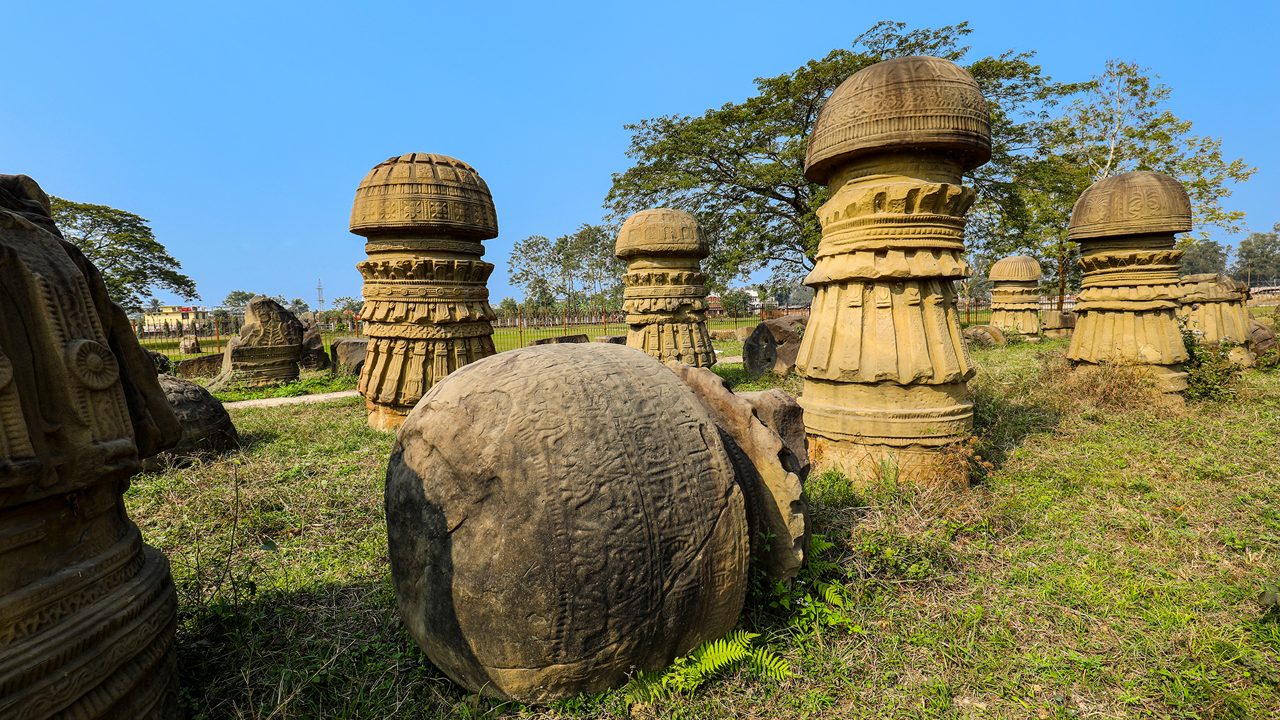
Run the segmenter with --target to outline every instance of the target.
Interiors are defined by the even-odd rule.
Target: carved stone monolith
[[[1182,251],[1175,249],[1175,234],[1191,230],[1191,207],[1187,193],[1178,181],[1160,172],[1136,171],[1107,178],[1091,185],[1074,204],[1067,237],[1081,245],[1082,288],[1074,308],[1079,318],[1066,357],[1076,363],[1098,364],[1103,362],[1148,365],[1162,391],[1177,394],[1187,387],[1182,364],[1188,357],[1176,318],[1182,291],[1178,274]]]
[[[310,370],[328,370],[331,365],[330,356],[325,352],[323,336],[320,328],[314,319],[309,318],[301,321],[304,330],[301,343],[299,364],[301,369]]]
[[[1187,328],[1198,335],[1208,345],[1232,344],[1228,355],[1233,362],[1246,366],[1253,366],[1255,358],[1249,347],[1249,315],[1247,305],[1250,296],[1249,285],[1223,275],[1210,273],[1183,276],[1180,282],[1182,293],[1179,299],[1179,317]]]
[[[809,180],[828,185],[832,196],[817,212],[823,231],[814,268],[805,282],[816,290],[796,367],[805,380],[801,400],[814,464],[839,467],[857,483],[888,472],[908,481],[927,483],[955,477],[939,450],[970,435],[974,408],[965,383],[975,371],[963,341],[953,282],[969,275],[963,244],[965,214],[975,199],[975,191],[962,185],[962,174],[987,162],[991,148],[988,106],[972,76],[953,63],[933,57],[906,57],[882,62],[855,73],[837,88],[821,110],[808,145],[805,174]]]
[[[0,420],[0,716],[8,720],[177,718],[174,652],[177,597],[165,557],[143,543],[138,528],[126,514],[122,495],[143,458],[176,444],[181,432],[158,384],[154,367],[137,342],[126,314],[109,300],[101,275],[75,247],[63,241],[51,218],[49,197],[27,176],[0,175]]]
[[[993,285],[991,292],[991,317],[990,324],[1006,334],[1036,336],[1042,331],[1039,312],[1040,300],[1038,288],[1041,275],[1040,265],[1035,258],[1027,256],[1012,256],[1001,259],[992,265],[988,276]]]
[[[749,545],[743,494],[735,481],[735,469],[713,419],[687,386],[663,365],[633,348],[603,343],[546,345],[503,352],[462,368],[434,385],[402,426],[388,466],[385,497],[391,571],[402,619],[433,664],[465,688],[491,696],[536,703],[620,686],[634,670],[659,670],[679,655],[734,628],[745,597]]]
[[[439,154],[409,153],[376,165],[359,185],[352,208],[350,231],[366,238],[367,260],[356,265],[364,279],[362,319],[367,323],[368,347],[358,386],[369,411],[368,424],[376,429],[394,430],[433,384],[460,367],[495,353],[492,324],[496,317],[488,302],[487,281],[495,266],[482,260],[483,240],[498,236],[496,213],[489,188],[473,167],[464,162]]]
[[[331,362],[336,372],[357,377],[361,374],[367,354],[368,338],[337,338],[330,344]]]
[[[192,334],[182,335],[180,342],[179,353],[183,355],[197,355],[202,354],[202,351],[198,336]]]
[[[230,340],[224,353],[221,373],[210,385],[210,389],[244,388],[248,389],[270,387],[294,381],[299,378],[303,326],[294,315],[273,299],[260,295],[252,298],[245,306],[245,322],[236,338]]]
[[[715,364],[715,353],[705,322],[707,306],[706,276],[701,272],[700,261],[708,255],[708,247],[693,216],[680,210],[657,208],[635,213],[622,224],[616,243],[616,255],[629,263],[625,276],[624,305],[629,326],[627,345],[639,349],[663,362],[671,360],[698,367],[709,367]]]

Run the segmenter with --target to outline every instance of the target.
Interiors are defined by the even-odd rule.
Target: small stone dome
[[[1170,234],[1190,231],[1192,227],[1190,200],[1182,184],[1164,173],[1148,171],[1135,171],[1103,179],[1095,183],[1085,190],[1075,204],[1070,221],[1068,236],[1072,240],[1140,234]]]
[[[892,149],[923,148],[950,152],[961,157],[965,171],[988,162],[991,155],[990,115],[987,104],[976,82],[966,70],[947,60],[924,56],[911,56],[880,62],[851,75],[832,94],[820,111],[809,141],[805,169],[805,177],[814,182],[826,182],[838,165],[858,156]]]
[[[696,219],[688,212],[667,208],[655,208],[641,211],[629,217],[623,224],[619,232],[615,248],[616,255],[623,259],[645,255],[680,255],[706,257],[709,252],[708,246],[698,227]]]
[[[1034,257],[1026,256],[1010,256],[1002,259],[993,264],[989,272],[989,279],[993,282],[1031,282],[1040,280],[1042,273],[1040,265]]]
[[[351,213],[350,232],[364,236],[411,231],[415,233],[438,233],[445,236],[484,239],[496,237],[498,233],[496,214],[491,194],[485,182],[469,164],[448,156],[428,153],[408,153],[387,160],[375,166],[358,186]]]

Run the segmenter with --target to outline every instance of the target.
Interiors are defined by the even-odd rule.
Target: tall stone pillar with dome
[[[991,152],[989,107],[972,77],[954,63],[933,57],[906,57],[882,62],[854,74],[838,87],[821,110],[809,141],[805,175],[811,181],[828,185],[832,196],[818,211],[823,232],[814,268],[805,282],[816,291],[796,365],[805,382],[801,399],[814,464],[840,468],[855,482],[862,482],[890,472],[903,480],[929,484],[967,484],[967,472],[944,460],[941,450],[969,436],[974,409],[965,383],[975,372],[962,337],[953,281],[969,275],[962,242],[966,215],[976,193],[962,184],[962,174],[987,162]]]
[[[1160,172],[1138,171],[1110,177],[1093,184],[1080,196],[1073,209],[1068,232],[1069,239],[1081,245],[1082,286],[1075,309],[1079,317],[1066,357],[1077,364],[1123,363],[1147,366],[1164,392],[1179,393],[1186,388],[1186,374],[1181,366],[1188,356],[1176,318],[1183,292],[1178,273],[1183,252],[1175,248],[1175,235],[1192,229],[1190,200],[1182,184]]]
[[[1005,333],[1032,336],[1038,335],[1041,329],[1038,286],[1041,278],[1041,267],[1035,258],[1028,256],[1010,256],[997,261],[990,269],[988,276],[993,285],[991,303],[992,314],[990,324]]]
[[[358,186],[350,220],[350,232],[365,237],[368,259],[356,265],[364,279],[362,319],[367,323],[368,349],[358,385],[369,411],[368,424],[375,429],[394,430],[435,382],[462,366],[495,353],[492,322],[496,318],[488,302],[487,281],[495,266],[483,261],[483,240],[498,236],[496,213],[489,189],[476,170],[466,163],[440,154],[408,153],[377,164]]]

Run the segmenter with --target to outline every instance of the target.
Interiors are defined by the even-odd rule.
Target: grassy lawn
[[[433,669],[400,625],[388,576],[382,503],[383,473],[393,437],[366,429],[361,401],[231,411],[246,445],[242,452],[213,462],[136,478],[125,500],[148,541],[169,555],[180,594],[179,658],[184,707],[196,718],[434,717],[654,718],[1268,718],[1280,716],[1280,609],[1265,611],[1258,598],[1280,580],[1280,374],[1251,372],[1234,400],[1169,408],[1125,377],[1110,378],[1115,392],[1097,392],[1062,367],[1062,341],[974,351],[982,372],[972,384],[977,405],[976,485],[964,495],[918,492],[887,479],[857,492],[838,474],[815,475],[808,484],[814,522],[833,547],[819,556],[825,563],[787,596],[757,591],[741,622],[790,665],[791,678],[773,682],[741,669],[713,679],[697,692],[637,703],[625,691],[567,701],[550,708],[527,708],[470,697]],[[800,389],[797,379],[749,384],[738,365],[719,368],[737,387]],[[780,597],[791,597],[791,611],[769,606]],[[832,604],[804,593],[825,587]]]

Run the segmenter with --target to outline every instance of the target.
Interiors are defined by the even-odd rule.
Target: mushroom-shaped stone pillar
[[[991,153],[988,107],[975,81],[965,70],[946,60],[929,57],[906,57],[879,63],[852,75],[836,89],[820,112],[808,148],[805,177],[831,187],[831,197],[817,212],[823,231],[814,269],[805,281],[816,292],[796,367],[805,380],[801,399],[811,454],[816,465],[839,467],[857,483],[887,470],[908,481],[948,483],[967,480],[963,471],[954,474],[937,451],[971,433],[973,410],[965,382],[975,373],[962,337],[953,281],[968,276],[963,240],[965,216],[976,194],[960,184],[963,173],[987,162]]]
[[[620,229],[615,248],[616,255],[629,263],[625,277],[624,306],[629,327],[626,345],[639,349],[663,362],[674,360],[691,366],[710,367],[716,362],[715,354],[705,322],[707,304],[706,276],[701,272],[700,261],[708,255],[708,247],[693,216],[681,210],[659,208],[641,211],[628,218]]]
[[[351,215],[350,232],[366,237],[367,260],[356,265],[364,278],[362,316],[370,340],[358,387],[368,406],[370,427],[393,431],[434,383],[459,367],[495,353],[491,321],[496,318],[489,304],[486,282],[495,266],[481,260],[484,250],[481,240],[497,237],[496,214],[490,191],[475,169],[466,163],[444,155],[411,152],[376,165],[358,187]]]
[[[1079,317],[1066,357],[1073,362],[1091,364],[1107,362],[1149,365],[1163,391],[1173,393],[1184,391],[1187,382],[1181,365],[1188,357],[1176,318],[1181,293],[1178,272],[1182,251],[1175,250],[1175,234],[1191,230],[1191,208],[1187,193],[1178,181],[1160,172],[1138,171],[1107,178],[1093,184],[1076,200],[1067,236],[1081,245],[1082,288],[1075,309]]]
[[[1207,345],[1219,345],[1225,342],[1231,344],[1229,355],[1233,362],[1250,367],[1257,361],[1247,345],[1249,338],[1249,317],[1247,304],[1250,294],[1248,285],[1220,274],[1194,274],[1182,277],[1179,316],[1188,329],[1198,334]]]
[[[1041,268],[1035,258],[1027,256],[1012,256],[997,261],[989,270],[989,279],[993,283],[991,303],[992,313],[990,324],[1008,334],[1039,335],[1040,329],[1038,284],[1041,277]]]

